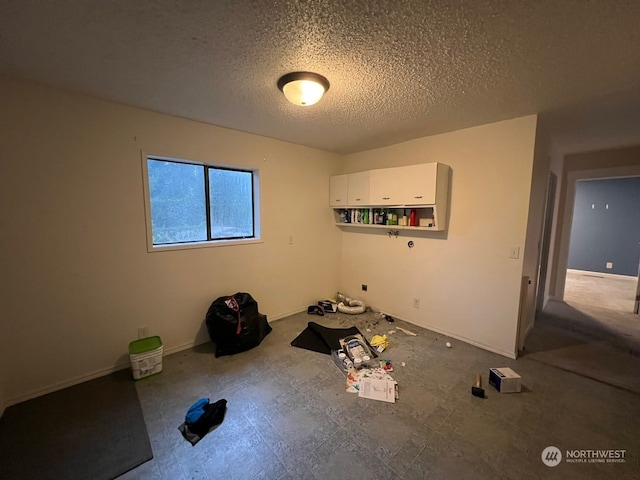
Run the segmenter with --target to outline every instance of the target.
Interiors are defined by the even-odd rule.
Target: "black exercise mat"
[[[332,350],[337,350],[341,348],[339,340],[348,336],[353,335],[360,334],[364,337],[357,327],[341,328],[333,328],[325,327],[314,322],[309,322],[307,328],[303,331],[292,341],[290,345],[321,353],[330,355]],[[377,356],[374,350],[365,339],[373,355]]]
[[[111,480],[151,459],[153,455],[136,389],[129,369],[109,375],[8,407],[0,420],[0,477],[4,480],[20,479],[93,480]]]

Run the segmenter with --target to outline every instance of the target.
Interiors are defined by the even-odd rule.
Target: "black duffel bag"
[[[216,348],[214,356],[218,357],[242,352],[258,346],[264,338],[272,329],[265,315],[259,313],[257,303],[250,294],[240,292],[230,296],[220,297],[212,302],[206,315],[206,324],[209,335]]]

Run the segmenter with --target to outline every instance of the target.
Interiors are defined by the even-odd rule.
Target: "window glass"
[[[253,197],[252,172],[228,170],[209,168],[209,185],[210,219],[213,238],[241,238],[254,236],[253,225]]]
[[[256,237],[254,183],[256,172],[252,171],[231,169],[167,159],[147,157],[148,185],[152,246],[162,246],[231,240],[236,239],[251,239]]]
[[[202,241],[207,240],[206,210],[204,184],[204,167],[197,165],[150,159],[148,163],[152,232],[154,245]]]

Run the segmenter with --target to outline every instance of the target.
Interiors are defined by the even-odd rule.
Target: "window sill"
[[[160,245],[152,246],[148,246],[148,253],[153,253],[178,250],[199,249],[205,248],[220,247],[244,245],[263,243],[262,238],[253,238],[249,239],[243,239],[223,240],[215,241],[197,242],[185,244]]]

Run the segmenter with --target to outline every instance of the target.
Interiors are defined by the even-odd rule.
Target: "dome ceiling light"
[[[309,106],[318,102],[329,88],[329,81],[324,77],[318,74],[310,72],[293,72],[285,75],[280,78],[277,83],[278,87],[289,101],[295,105],[304,106]]]

